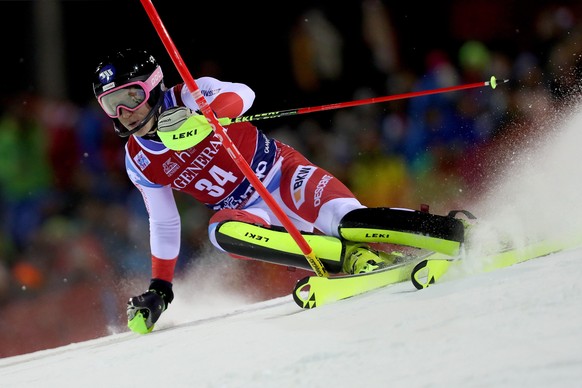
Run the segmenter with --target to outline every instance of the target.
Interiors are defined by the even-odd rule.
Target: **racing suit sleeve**
[[[219,118],[224,117],[234,118],[239,116],[248,110],[252,105],[255,98],[255,94],[253,90],[243,83],[225,82],[212,77],[199,77],[196,82],[202,94],[211,108]],[[180,96],[184,104],[194,111],[199,110],[199,107],[191,93],[185,84],[180,92]]]
[[[143,185],[137,182],[133,182],[141,193],[149,216],[150,242],[152,265],[152,278],[172,282],[176,263],[180,249],[180,241],[181,225],[180,216],[174,199],[172,190],[169,186],[147,185]]]

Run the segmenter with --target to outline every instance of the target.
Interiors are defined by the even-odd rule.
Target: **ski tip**
[[[428,262],[427,260],[423,260],[416,264],[411,273],[411,280],[414,286],[419,290],[425,288],[430,284],[427,280],[426,276],[428,275],[428,270],[426,269]]]
[[[294,289],[293,294],[293,298],[297,305],[302,308],[309,309],[316,307],[316,299],[315,292],[313,292],[309,283],[310,277],[308,276],[298,281]]]
[[[418,263],[413,269],[411,273],[411,280],[414,286],[418,289],[426,288],[433,284],[445,274],[453,262],[448,259],[427,259]]]

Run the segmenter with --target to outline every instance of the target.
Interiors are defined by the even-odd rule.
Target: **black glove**
[[[151,332],[161,315],[172,301],[174,296],[172,289],[172,283],[159,279],[152,279],[148,290],[144,293],[138,296],[131,297],[127,304],[128,327],[133,331],[140,334],[145,334]]]

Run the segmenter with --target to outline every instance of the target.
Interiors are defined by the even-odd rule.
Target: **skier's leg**
[[[452,255],[457,253],[464,239],[465,229],[464,223],[459,219],[449,216],[442,216],[408,209],[390,208],[362,208],[353,210],[344,215],[339,224],[338,230],[341,238],[352,241],[361,242],[372,242],[396,244],[431,250]]]
[[[312,269],[299,247],[290,234],[283,228],[275,226],[267,227],[245,222],[228,220],[217,223],[213,231],[213,241],[217,247],[235,257],[245,257],[282,265],[295,267],[310,270]],[[341,273],[345,248],[339,238],[309,233],[301,233],[314,252],[315,256],[321,260],[325,268],[331,273]]]
[[[211,220],[210,234],[212,243],[219,249],[236,258],[249,258],[277,264],[310,270],[312,269],[297,244],[289,233],[283,228],[275,226],[265,226],[265,221],[258,217],[245,211],[228,209],[218,212]],[[302,235],[326,268],[331,273],[360,273],[367,272],[384,267],[397,259],[388,254],[370,249],[367,244],[347,242],[335,237],[303,232]]]
[[[245,210],[224,209],[214,214],[210,221],[209,233],[211,242],[219,249],[236,258],[250,258],[282,265],[306,269],[310,270],[311,268],[300,248],[289,233],[284,228],[270,225],[265,219],[270,217],[265,213],[264,218]],[[341,271],[345,249],[339,238],[303,232],[303,236],[329,272],[336,273]]]

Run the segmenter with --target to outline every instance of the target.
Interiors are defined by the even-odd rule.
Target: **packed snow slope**
[[[0,360],[0,380],[3,387],[132,387],[137,386],[206,387],[427,387],[574,387],[582,381],[582,298],[582,249],[552,255],[486,274],[478,274],[446,282],[418,291],[409,282],[403,283],[312,310],[301,310],[289,297],[248,305],[238,305],[226,296],[205,299],[210,303],[220,304],[223,311],[206,314],[201,310],[197,319],[174,325],[162,325],[151,334],[142,336],[126,332],[86,342]]]
[[[300,310],[290,296],[252,304],[233,295],[223,294],[210,287],[200,288],[196,298],[177,298],[151,334],[141,336],[126,331],[98,339],[0,360],[0,383],[2,387],[126,387],[130,386],[213,387],[440,387],[579,387],[582,376],[582,248],[574,248],[490,273],[480,273],[478,255],[470,256],[465,275],[419,291],[406,282],[311,310]],[[495,225],[496,233],[519,241],[581,231],[582,164],[580,160],[582,118],[579,108],[545,128],[543,139],[532,139],[530,147],[505,159],[503,170],[484,201],[476,208],[485,225]],[[483,232],[481,236],[490,243],[492,238]],[[189,279],[194,283],[203,279]]]

